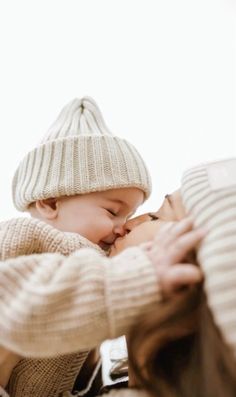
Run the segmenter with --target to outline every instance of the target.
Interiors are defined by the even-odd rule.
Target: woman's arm
[[[236,353],[236,295],[235,291],[236,287],[236,159],[231,159],[207,164],[192,169],[185,173],[182,182],[182,197],[187,210],[194,218],[197,226],[205,226],[208,230],[208,234],[198,250],[198,259],[205,276],[205,288],[207,293],[208,303],[216,323],[219,327],[225,342],[231,346],[235,355]]]
[[[82,249],[67,258],[58,254],[45,254],[19,257],[0,263],[0,345],[5,347],[21,355],[35,357],[48,357],[57,354],[63,354],[94,347],[105,339],[122,335],[140,312],[144,311],[147,306],[160,301],[159,286],[154,266],[141,248],[132,248],[112,259],[105,258],[92,249]]]
[[[201,273],[195,266],[180,262],[202,237],[202,232],[198,230],[192,231],[192,221],[187,219],[162,231],[153,241],[145,244],[141,247],[129,248],[119,255],[110,259],[103,256],[91,249],[82,249],[67,257],[57,254],[44,254],[28,256],[23,256],[0,263],[0,345],[21,355],[35,357],[48,357],[59,354],[69,353],[94,347],[105,339],[117,337],[125,333],[139,315],[150,305],[160,303],[162,299],[162,292],[173,293],[179,287],[201,281]],[[160,304],[157,309],[162,309]]]

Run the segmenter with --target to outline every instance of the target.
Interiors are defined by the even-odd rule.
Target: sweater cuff
[[[160,288],[157,275],[154,266],[150,261],[142,248],[137,247],[133,247],[126,250],[118,256],[111,259],[107,268],[106,287],[106,297],[109,313],[108,317],[110,321],[111,339],[126,333],[128,327],[132,325],[136,317],[145,312],[147,308],[154,304],[158,303],[162,300]]]

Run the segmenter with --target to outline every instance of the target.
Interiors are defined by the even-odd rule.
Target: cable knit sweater
[[[70,233],[63,233],[38,220],[25,218],[19,218],[0,224],[0,252],[1,256],[0,269],[0,345],[5,347],[27,358],[20,361],[13,370],[7,389],[11,397],[58,397],[71,391],[75,380],[88,354],[88,349],[94,348],[105,339],[123,335],[140,312],[145,310],[147,304],[156,303],[160,300],[158,284],[154,268],[141,248],[132,248],[111,259],[106,258],[100,248],[78,235]]]

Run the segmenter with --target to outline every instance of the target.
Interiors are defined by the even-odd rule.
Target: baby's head
[[[16,171],[13,181],[13,200],[17,209],[21,211],[29,211],[31,215],[46,222],[63,231],[76,232],[104,248],[112,243],[117,236],[123,235],[123,226],[127,219],[150,194],[151,190],[150,176],[143,160],[135,148],[125,140],[113,135],[106,126],[99,108],[91,98],[86,97],[81,99],[75,99],[65,106],[41,143],[36,148],[26,155]]]

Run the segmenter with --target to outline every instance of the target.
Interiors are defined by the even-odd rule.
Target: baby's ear
[[[56,198],[48,198],[50,199],[37,200],[35,203],[35,207],[38,212],[39,213],[41,218],[45,220],[53,220],[57,218],[59,206],[58,205],[58,199]]]

